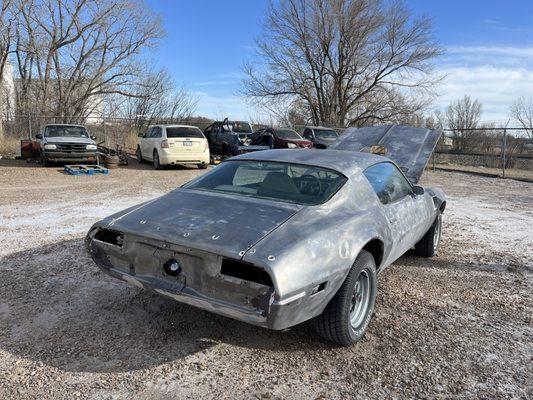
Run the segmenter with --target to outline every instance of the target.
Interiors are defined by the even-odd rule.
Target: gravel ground
[[[83,236],[94,221],[113,212],[161,194],[202,173],[194,169],[155,170],[137,165],[111,172],[109,176],[71,177],[54,168],[46,169],[14,161],[1,160],[0,169],[0,398],[89,398],[96,399],[159,398],[316,399],[365,398],[533,398],[533,184],[447,172],[425,173],[423,184],[443,187],[450,199],[444,217],[444,235],[438,257],[425,260],[408,253],[381,274],[376,312],[364,340],[350,348],[336,348],[319,340],[307,323],[283,332],[269,331],[182,305],[116,281],[99,271],[84,251]]]

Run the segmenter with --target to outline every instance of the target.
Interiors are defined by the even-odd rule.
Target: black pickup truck
[[[263,150],[269,149],[269,146],[259,145],[251,145],[252,127],[250,123],[245,121],[229,121],[227,118],[222,121],[216,121],[204,130],[204,134],[208,141],[211,155],[215,155],[230,156],[240,154],[247,152]]]

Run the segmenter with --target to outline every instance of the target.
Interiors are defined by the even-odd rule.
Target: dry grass
[[[0,140],[0,155],[4,157],[8,157],[9,158],[20,155],[20,139],[18,138],[8,136]]]

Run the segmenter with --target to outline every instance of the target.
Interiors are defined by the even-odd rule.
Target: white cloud
[[[227,80],[220,80],[216,81],[206,81],[194,83],[193,86],[211,86],[230,85],[234,85],[235,83],[235,81]]]
[[[529,96],[533,94],[533,48],[478,46],[470,47],[458,46],[448,48],[448,54],[438,68],[438,72],[447,75],[445,81],[436,89],[440,96],[436,99],[436,108],[443,109],[450,103],[466,95],[479,99],[483,104],[483,120],[491,120],[506,121],[508,117],[510,104],[519,96]]]
[[[483,55],[487,57],[496,56],[510,56],[529,57],[533,58],[533,47],[511,47],[489,46],[453,46],[447,48],[448,54],[458,54],[462,55],[467,54],[472,54]]]

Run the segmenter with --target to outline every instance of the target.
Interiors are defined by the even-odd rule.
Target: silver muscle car
[[[423,188],[416,184],[440,135],[437,131],[397,126],[349,130],[328,150],[270,150],[245,154],[229,159],[207,173],[159,198],[125,210],[96,223],[89,231],[86,240],[91,257],[102,270],[129,283],[196,307],[263,327],[279,330],[313,319],[320,336],[347,347],[362,337],[372,316],[376,297],[377,274],[414,246],[416,254],[427,257],[435,255],[441,236],[441,216],[446,204],[443,192],[439,189]],[[387,156],[371,154],[377,151]]]

